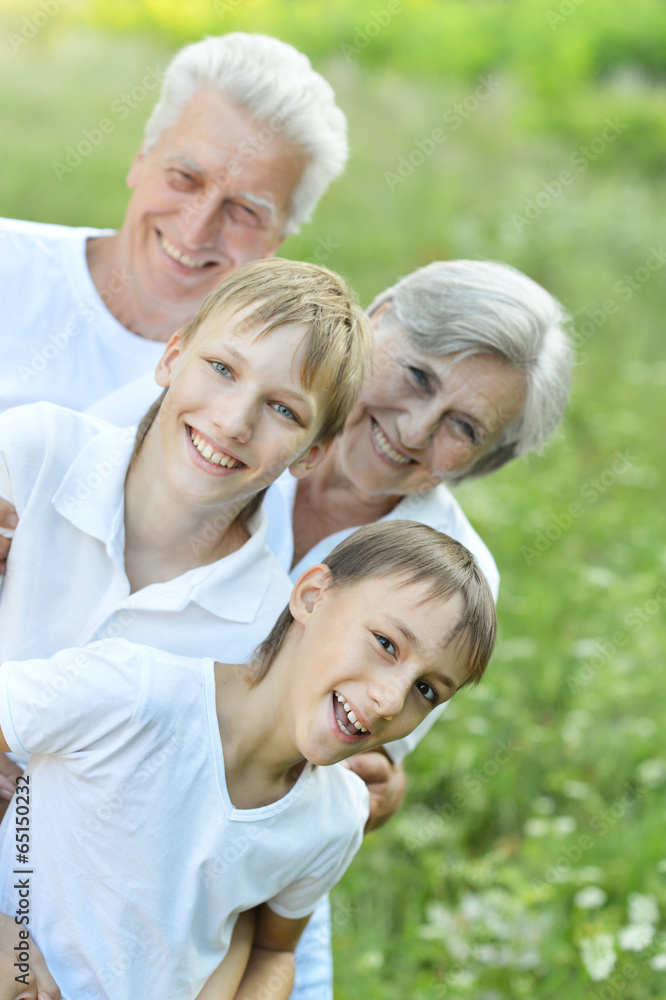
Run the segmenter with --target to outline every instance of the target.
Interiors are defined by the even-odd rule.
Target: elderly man
[[[0,225],[0,296],[3,306],[4,335],[0,343],[0,409],[34,400],[48,400],[82,410],[128,381],[153,370],[170,335],[189,321],[208,292],[229,272],[249,261],[274,255],[287,234],[295,232],[308,217],[333,178],[343,171],[347,156],[346,121],[327,82],[313,70],[305,56],[275,38],[236,33],[187,46],[172,60],[165,77],[161,96],[146,126],[144,142],[129,170],[127,181],[132,193],[122,227],[116,232],[6,221]]]
[[[331,181],[343,171],[347,157],[346,121],[327,82],[312,69],[308,59],[290,46],[270,37],[235,33],[188,46],[175,56],[166,73],[161,96],[146,126],[144,141],[130,168],[126,182],[132,191],[124,222],[117,232],[4,220],[0,225],[0,287],[5,335],[0,342],[0,408],[44,399],[83,411],[110,393],[113,404],[106,414],[120,423],[133,423],[156,390],[151,376],[169,337],[191,319],[205,296],[226,274],[249,261],[273,255],[286,237],[306,221]],[[327,925],[322,919],[307,930],[297,952],[297,984],[292,995],[300,1000],[323,1000],[332,994]],[[393,812],[405,786],[400,770],[376,752],[355,766],[376,794],[375,822]],[[0,532],[15,525],[15,517],[0,499]],[[121,387],[145,373],[143,393],[133,387],[125,398]],[[7,552],[5,539],[0,538],[0,572]]]

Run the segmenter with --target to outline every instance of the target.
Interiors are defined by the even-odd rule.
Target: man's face
[[[195,94],[174,126],[164,131],[151,151],[138,153],[129,171],[127,184],[133,191],[120,236],[137,291],[147,300],[156,299],[156,306],[173,305],[179,322],[190,318],[205,297],[226,275],[248,262],[273,255],[281,244],[292,193],[300,178],[305,163],[302,154],[285,143],[279,131],[263,125],[218,94],[207,90]]]

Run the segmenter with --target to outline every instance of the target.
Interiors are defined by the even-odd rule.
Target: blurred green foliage
[[[4,160],[0,183],[0,213],[71,224],[117,226],[126,204],[125,175],[156,93],[141,84],[149,70],[164,67],[175,47],[204,33],[238,29],[273,33],[301,47],[331,82],[349,119],[352,154],[348,171],[323,199],[312,222],[283,245],[284,256],[322,260],[349,276],[364,303],[399,276],[435,258],[478,257],[507,260],[547,286],[572,312],[580,361],[563,433],[546,452],[456,491],[465,511],[493,550],[502,573],[500,641],[488,676],[478,691],[462,693],[407,763],[412,782],[405,809],[385,828],[371,836],[334,897],[337,1000],[534,1000],[653,1000],[666,994],[666,975],[655,956],[666,953],[666,851],[663,829],[666,765],[663,669],[666,554],[664,539],[664,312],[666,249],[662,246],[666,196],[661,178],[666,147],[664,87],[666,7],[658,2],[485,0],[467,3],[414,0],[371,37],[367,30],[388,2],[322,4],[307,0],[163,3],[69,1],[21,44],[40,6],[6,5],[0,10],[0,99]],[[638,895],[657,903],[653,942],[635,951],[620,949]],[[68,173],[53,168],[105,117],[114,129]],[[600,943],[610,934],[615,966],[595,982],[582,957],[586,939]],[[593,907],[576,894],[588,885],[604,890]],[[435,128],[447,134],[427,152]],[[476,90],[489,75],[497,85]]]

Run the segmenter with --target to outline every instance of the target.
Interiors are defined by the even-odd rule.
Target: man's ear
[[[167,344],[164,352],[157,366],[155,373],[155,380],[157,384],[165,388],[170,386],[177,363],[182,353],[182,344],[180,338],[179,331],[171,336]]]
[[[300,576],[292,591],[289,604],[293,618],[304,626],[311,616],[317,609],[332,580],[331,570],[324,564],[318,564],[311,567]]]
[[[126,183],[127,187],[133,190],[137,186],[146,155],[142,147],[132,161],[126,179]]]
[[[332,445],[332,441],[312,445],[306,453],[288,467],[291,474],[295,479],[305,478],[323,459]]]

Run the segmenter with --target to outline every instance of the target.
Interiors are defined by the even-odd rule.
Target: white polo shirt
[[[368,793],[362,781],[343,766],[306,767],[289,794],[269,805],[238,810],[229,799],[216,706],[214,661],[180,657],[120,640],[108,640],[83,650],[66,650],[47,660],[7,663],[0,668],[0,726],[13,751],[31,753],[28,778],[0,830],[0,911],[14,914],[21,903],[16,881],[28,879],[30,928],[66,1000],[192,1000],[225,955],[238,912],[265,902],[282,917],[299,918],[311,913],[320,898],[338,881],[360,845],[368,812]],[[29,796],[29,847],[27,864],[17,859],[17,808],[25,813],[26,789]]]
[[[86,259],[87,239],[112,234],[111,230],[79,228],[0,218],[0,409],[46,399],[81,411],[136,376],[154,371],[165,345],[142,337],[125,328],[109,311],[105,303],[105,290],[98,291],[91,278]],[[109,294],[131,281],[131,274],[122,270],[111,273],[108,290]],[[127,419],[119,422],[125,427],[135,421]]]
[[[418,521],[448,535],[460,542],[472,552],[485,576],[496,602],[499,588],[499,573],[492,554],[468,520],[460,506],[446,487],[442,484],[430,490],[406,496],[386,515],[378,520],[385,521],[400,519]],[[267,544],[294,583],[306,569],[325,560],[332,549],[355,531],[356,527],[343,529],[321,540],[291,569],[294,551],[293,512],[298,482],[287,470],[269,489],[264,499],[264,506],[269,519]],[[394,761],[400,762],[411,752],[446,708],[445,702],[433,710],[410,735],[401,740],[388,744],[386,748]]]
[[[0,596],[0,660],[46,657],[61,649],[116,635],[183,655],[212,656],[221,662],[244,663],[267,633],[288,601],[291,582],[265,545],[267,522],[261,510],[248,527],[252,536],[239,550],[214,563],[191,570],[168,582],[152,584],[132,594],[124,567],[124,483],[133,447],[135,428],[119,429],[103,422],[48,403],[38,403],[0,413],[0,496],[15,505],[19,516]]]

